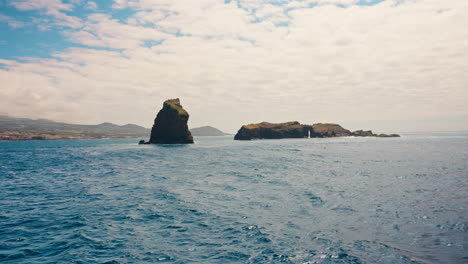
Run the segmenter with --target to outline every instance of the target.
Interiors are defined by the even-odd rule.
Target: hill
[[[7,140],[47,139],[66,139],[89,138],[114,138],[137,137],[148,137],[150,133],[149,129],[139,126],[133,124],[129,124],[121,126],[110,123],[104,123],[96,125],[87,125],[71,124],[53,121],[45,119],[38,119],[18,118],[0,115],[0,139]]]
[[[223,132],[218,129],[215,128],[210,126],[204,126],[202,127],[194,128],[190,130],[191,134],[194,136],[219,136],[230,135],[228,134]]]

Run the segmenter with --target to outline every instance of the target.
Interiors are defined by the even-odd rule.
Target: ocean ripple
[[[466,251],[467,216],[468,136],[426,137],[419,135],[393,139],[364,139],[350,138],[273,140],[239,142],[227,137],[196,138],[197,144],[186,146],[137,145],[136,139],[8,142],[0,143],[0,261],[8,263],[251,263],[397,263],[465,263],[468,258]]]

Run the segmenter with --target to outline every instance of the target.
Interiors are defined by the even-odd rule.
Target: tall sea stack
[[[154,144],[189,144],[194,143],[193,138],[188,128],[187,121],[188,123],[189,116],[188,112],[182,107],[178,98],[176,99],[172,99],[164,101],[163,108],[159,112],[156,117],[151,131],[151,135],[149,143]]]

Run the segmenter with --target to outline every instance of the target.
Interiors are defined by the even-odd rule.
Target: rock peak
[[[178,98],[174,99],[169,99],[165,101],[163,105],[163,109],[173,109],[177,111],[180,115],[183,115],[188,117],[189,116],[188,112],[184,109],[180,103],[180,99]]]
[[[178,98],[174,98],[176,99],[169,99],[164,102],[164,104],[177,106],[178,107],[182,107],[180,103],[180,99]]]

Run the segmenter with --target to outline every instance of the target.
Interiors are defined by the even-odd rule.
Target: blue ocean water
[[[137,139],[0,142],[0,262],[13,263],[308,263],[467,263],[468,167],[468,134],[405,135],[401,138],[346,138],[233,141],[231,137],[195,138],[197,144],[181,146],[137,145]]]

